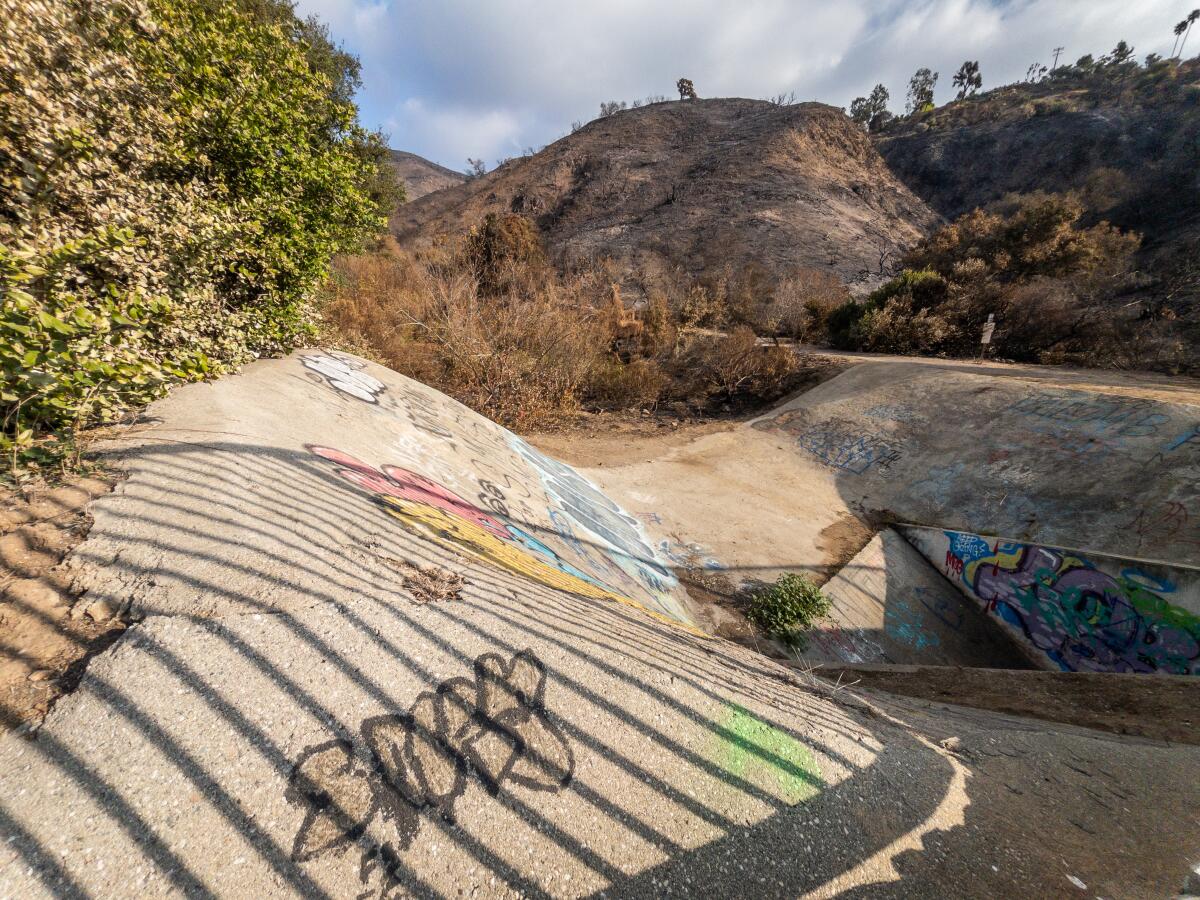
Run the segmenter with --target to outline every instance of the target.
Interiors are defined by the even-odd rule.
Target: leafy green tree
[[[953,85],[958,88],[957,99],[961,100],[974,94],[983,85],[978,61],[965,61],[953,78]]]
[[[1107,57],[1108,64],[1114,66],[1121,66],[1130,61],[1133,56],[1134,48],[1128,45],[1126,41],[1121,40]]]
[[[924,67],[917,70],[910,80],[907,95],[906,110],[910,115],[932,109],[934,105],[934,92],[939,73],[933,72],[929,69]]]
[[[877,84],[868,96],[855,98],[850,105],[850,117],[858,124],[866,128],[870,128],[872,122],[876,120],[881,114],[886,113],[890,95],[886,87],[881,84]]]

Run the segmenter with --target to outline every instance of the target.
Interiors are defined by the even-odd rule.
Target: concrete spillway
[[[584,896],[719,895],[795,896],[1048,895],[1084,889],[1101,897],[1173,893],[1190,877],[1200,826],[1199,748],[1141,741],[1005,716],[836,693],[740,646],[709,636],[659,548],[678,509],[663,503],[661,526],[586,478],[434,391],[353,357],[313,352],[251,366],[243,375],[179,390],[107,452],[129,477],[93,507],[94,530],[69,560],[80,588],[126,609],[139,622],[89,664],[79,689],[60,700],[35,736],[0,738],[0,896]],[[746,429],[764,454],[784,430]],[[784,502],[761,509],[766,519],[788,516]],[[770,537],[776,550],[795,538]]]

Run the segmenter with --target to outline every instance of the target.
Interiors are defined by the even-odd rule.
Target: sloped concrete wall
[[[1034,663],[1046,668],[1090,672],[1134,672],[1184,675],[1200,673],[1200,570],[984,536],[973,533],[913,526],[898,526],[902,534],[963,593],[974,600],[1018,640]]]
[[[835,474],[842,498],[850,508],[876,512],[889,521],[914,522],[1056,546],[1086,546],[1112,555],[1156,559],[1200,567],[1200,408],[1190,402],[1166,402],[1171,396],[1190,401],[1190,395],[1161,389],[1150,396],[1131,396],[1117,383],[1081,384],[1086,390],[1030,379],[1018,370],[927,366],[883,362],[858,365],[753,423],[753,428],[790,444],[796,455]]]
[[[154,415],[180,422],[176,449],[167,451],[161,429],[150,444],[122,449],[132,467],[145,466],[153,488],[119,488],[112,503],[97,505],[91,542],[73,561],[79,587],[132,609],[134,616],[289,611],[299,596],[324,596],[347,556],[403,582],[415,561],[468,560],[518,583],[630,606],[695,632],[689,597],[641,524],[574,470],[542,454],[519,437],[433,389],[348,354],[312,351],[248,369],[252,377],[225,380],[174,395],[156,406]],[[264,520],[264,511],[280,495],[278,484],[286,484],[302,498],[290,513],[294,528],[315,527],[304,539]],[[348,532],[325,522],[332,502],[365,505]],[[188,535],[184,552],[164,553],[165,528]],[[206,577],[214,559],[230,565],[220,586]],[[302,567],[293,563],[299,545],[321,549]],[[235,505],[214,489],[216,485],[232,486],[242,499]],[[169,518],[163,515],[163,499],[174,497]],[[204,460],[188,458],[205,449]]]
[[[821,589],[833,605],[830,617],[807,633],[808,645],[800,657],[805,661],[829,663],[880,663],[971,666],[1009,668],[1025,666],[1024,658],[1000,629],[959,593],[908,542],[889,527],[879,533]]]

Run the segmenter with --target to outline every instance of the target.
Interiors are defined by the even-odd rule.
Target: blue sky
[[[761,98],[783,93],[844,106],[880,81],[890,88],[894,112],[902,110],[907,80],[915,69],[925,65],[941,73],[936,96],[939,104],[952,96],[951,77],[963,59],[979,59],[985,88],[1022,78],[1030,62],[1050,63],[1054,46],[1064,46],[1063,61],[1106,52],[1121,38],[1132,44],[1139,59],[1149,52],[1170,53],[1174,26],[1198,0],[836,0],[472,0],[298,0],[298,10],[327,22],[334,36],[362,60],[364,85],[358,97],[364,123],[385,130],[394,148],[410,150],[455,169],[464,169],[467,156],[483,158],[489,166],[528,147],[539,148],[568,132],[572,121],[595,118],[601,101],[674,94],[676,78],[691,77],[701,97],[734,96]],[[1200,51],[1198,28],[1186,55]]]

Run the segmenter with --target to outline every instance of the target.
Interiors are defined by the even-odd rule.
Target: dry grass
[[[665,400],[685,400],[699,406],[772,399],[782,393],[798,368],[792,352],[758,345],[754,333],[743,325],[728,337],[698,334],[682,326],[694,318],[677,300],[705,296],[706,321],[719,327],[732,320],[727,292],[697,286],[681,289],[675,302],[659,295],[638,315],[625,307],[610,274],[602,265],[561,275],[547,265],[525,224],[490,221],[456,241],[414,254],[389,243],[373,253],[337,259],[324,308],[325,318],[342,339],[398,371],[437,388],[504,425],[520,429],[540,427],[583,406],[613,410],[648,407]]]
[[[401,576],[404,589],[408,591],[414,602],[422,605],[432,602],[454,601],[461,598],[461,590],[466,583],[464,576],[436,567],[422,568],[411,563],[391,558],[385,559]]]

